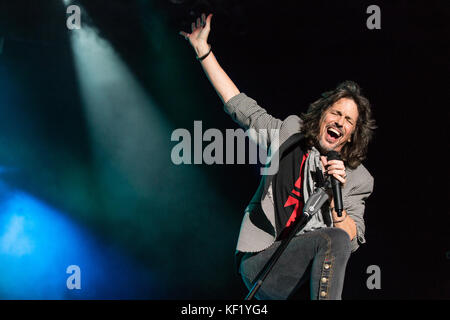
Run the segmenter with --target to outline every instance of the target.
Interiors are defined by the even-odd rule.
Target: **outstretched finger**
[[[187,33],[183,31],[180,31],[179,34],[185,38],[187,41],[190,34]]]
[[[198,28],[202,27],[201,20],[202,19],[198,18],[196,20],[196,27]]]
[[[205,25],[208,29],[210,27],[211,21],[213,14],[211,13],[206,17],[206,21]]]
[[[201,21],[203,28],[205,26],[206,22],[206,17],[205,13],[202,13],[201,15],[201,19],[202,23]]]
[[[191,32],[194,32],[196,28],[194,21],[191,25]]]

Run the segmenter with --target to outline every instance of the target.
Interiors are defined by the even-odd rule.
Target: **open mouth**
[[[341,131],[336,128],[332,127],[328,127],[327,130],[327,139],[330,143],[334,143],[335,142],[343,135]]]

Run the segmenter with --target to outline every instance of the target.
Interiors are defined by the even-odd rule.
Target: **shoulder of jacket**
[[[361,178],[366,179],[373,180],[373,177],[368,170],[363,164],[361,164],[356,168],[351,170],[352,175],[360,176]]]
[[[297,133],[301,132],[302,125],[303,121],[302,120],[299,116],[295,115],[290,115],[283,120],[280,129],[280,135],[281,141],[279,142],[284,142],[288,137]]]
[[[348,170],[349,179],[349,185],[346,187],[350,189],[350,190],[355,189],[360,189],[360,191],[367,191],[371,192],[373,190],[374,180],[373,176],[370,173],[365,167],[362,163],[357,168]]]
[[[303,121],[298,115],[290,115],[283,120],[283,125],[286,126],[297,126],[301,128]]]

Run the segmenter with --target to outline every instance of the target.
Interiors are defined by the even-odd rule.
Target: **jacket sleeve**
[[[362,176],[359,184],[352,188],[348,196],[346,201],[345,208],[347,213],[354,221],[356,225],[357,231],[356,237],[352,241],[352,252],[356,251],[360,244],[364,244],[366,242],[365,237],[365,226],[364,219],[365,203],[367,199],[371,194],[373,190],[374,180],[372,176],[366,171],[366,174]]]
[[[271,138],[273,135],[274,130],[279,130],[283,122],[267,113],[265,109],[258,105],[256,101],[242,92],[232,98],[224,104],[225,112],[229,114],[235,122],[236,122],[243,128],[247,130],[251,129],[255,130],[249,134],[257,134],[259,138],[252,137],[253,139],[258,141],[258,144],[267,149],[271,142]]]

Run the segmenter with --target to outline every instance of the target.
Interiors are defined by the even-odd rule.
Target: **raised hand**
[[[195,51],[203,69],[207,76],[223,103],[225,103],[241,92],[239,90],[219,64],[211,50],[211,48],[207,41],[209,36],[212,16],[212,14],[206,15],[202,14],[200,18],[197,18],[195,22],[191,24],[191,34],[180,30],[179,34],[189,41]]]
[[[202,56],[208,52],[210,48],[207,42],[209,33],[210,33],[211,19],[213,14],[209,14],[207,17],[204,13],[200,17],[196,19],[196,21],[191,24],[191,33],[183,32],[185,31],[180,31],[179,34],[189,41],[192,46],[196,52],[197,56]]]

